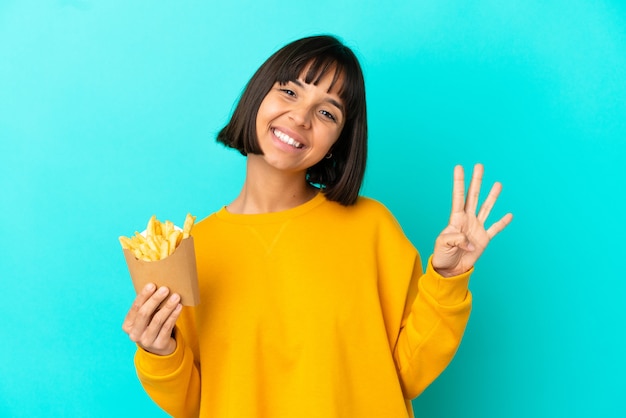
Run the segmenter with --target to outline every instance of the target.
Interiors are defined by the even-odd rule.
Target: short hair
[[[322,35],[303,38],[288,44],[273,54],[256,72],[246,86],[228,123],[217,135],[217,141],[237,150],[243,155],[254,154],[262,154],[258,141],[256,129],[256,119],[260,104],[276,82],[283,84],[296,80],[302,76],[305,83],[317,84],[325,74],[334,71],[332,84],[341,79],[342,84],[338,93],[345,106],[345,123],[339,137],[331,149],[330,158],[325,158],[307,170],[307,181],[323,191],[327,199],[334,201],[346,206],[356,203],[364,177],[367,155],[367,120],[364,78],[360,64],[353,51],[333,36]]]

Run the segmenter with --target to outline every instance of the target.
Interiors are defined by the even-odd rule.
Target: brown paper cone
[[[133,284],[136,292],[140,292],[148,283],[155,283],[157,287],[164,286],[169,287],[170,293],[178,293],[181,297],[181,303],[186,306],[196,306],[199,302],[199,294],[195,254],[193,239],[191,236],[182,241],[173,254],[164,259],[155,261],[147,261],[136,259],[132,251],[125,249],[123,250]]]

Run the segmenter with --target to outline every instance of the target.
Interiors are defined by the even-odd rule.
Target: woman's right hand
[[[174,293],[159,307],[168,297],[169,289],[165,287],[156,288],[155,284],[147,284],[137,296],[124,321],[122,327],[132,341],[145,350],[158,355],[170,355],[176,350],[176,342],[172,335],[176,321],[182,310],[179,294]]]

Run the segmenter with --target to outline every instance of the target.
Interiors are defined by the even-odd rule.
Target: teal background
[[[65,416],[164,416],[138,384],[132,362],[134,347],[121,330],[121,323],[134,295],[117,237],[143,227],[151,214],[181,223],[188,210],[202,218],[236,196],[243,179],[244,158],[213,143],[251,73],[277,48],[298,37],[320,33],[335,33],[351,46],[362,60],[367,82],[371,153],[363,192],[386,203],[425,258],[431,253],[433,240],[447,222],[453,164],[485,163],[487,182],[502,181],[505,187],[492,220],[511,210],[516,218],[479,262],[471,283],[475,304],[463,343],[451,366],[413,403],[418,417],[625,417],[625,344],[624,207],[626,148],[626,5],[621,1],[395,1],[242,2],[174,1],[0,0],[0,267],[2,335],[0,342],[0,417]]]

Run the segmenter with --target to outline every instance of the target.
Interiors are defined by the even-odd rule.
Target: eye
[[[325,117],[335,122],[337,122],[337,120],[335,116],[331,113],[325,110],[320,110],[320,114],[321,114]]]
[[[296,96],[295,92],[292,90],[283,88],[279,90],[287,95],[294,97]]]

